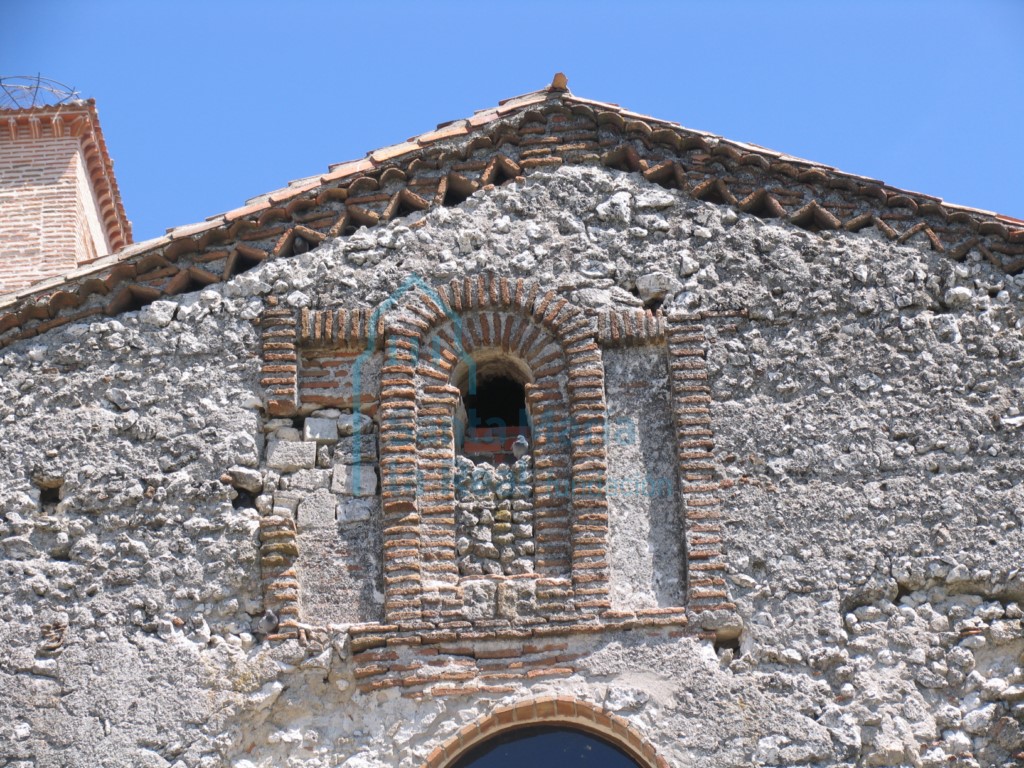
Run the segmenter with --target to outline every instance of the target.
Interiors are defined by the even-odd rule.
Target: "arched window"
[[[459,758],[452,768],[559,768],[643,768],[640,764],[625,752],[606,741],[585,731],[561,727],[537,726],[508,731],[478,745]]]
[[[456,443],[458,452],[476,462],[487,462],[495,466],[502,463],[512,464],[515,460],[514,445],[520,437],[529,444],[531,437],[530,417],[526,401],[526,386],[532,378],[528,368],[517,360],[503,355],[484,355],[462,362],[456,372],[456,381],[461,393],[461,400],[456,420]]]

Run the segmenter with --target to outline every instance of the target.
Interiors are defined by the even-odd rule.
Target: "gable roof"
[[[165,236],[135,244],[71,273],[45,280],[0,299],[0,347],[58,326],[95,315],[114,315],[138,308],[161,297],[185,293],[231,278],[267,259],[287,257],[317,247],[322,241],[436,206],[458,204],[476,190],[513,181],[538,169],[552,169],[565,165],[595,165],[639,173],[650,182],[759,217],[780,219],[810,231],[839,230],[855,232],[874,227],[890,240],[901,243],[917,239],[959,261],[973,251],[1012,275],[1024,269],[1024,221],[986,211],[943,203],[942,199],[891,187],[883,182],[625,110],[618,106],[573,96],[560,73],[547,88],[511,99],[398,144],[377,149],[361,159],[330,166],[326,174],[300,179],[201,223],[171,229]]]

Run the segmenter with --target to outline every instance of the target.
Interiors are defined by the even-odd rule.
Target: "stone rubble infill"
[[[486,462],[477,464],[462,455],[456,458],[455,486],[456,490],[456,548],[460,575],[509,575],[533,573],[535,555],[532,458],[524,455],[510,466],[504,463],[494,467]]]
[[[261,530],[261,560],[267,605],[281,618],[272,639],[288,639],[297,635],[303,600],[297,578],[319,561],[322,546],[348,549],[342,542],[355,535],[351,552],[360,553],[364,534],[355,527],[370,520],[374,513],[374,499],[378,493],[377,444],[374,420],[362,414],[324,408],[303,419],[274,419],[267,422],[266,467],[279,473],[278,488],[272,493],[271,516]],[[350,571],[363,569],[350,561],[347,566],[340,562],[315,566],[320,571],[341,567]],[[307,576],[307,589],[314,590],[313,581],[322,574]],[[336,618],[341,615],[331,611],[326,617]],[[350,529],[350,534],[342,534],[340,529]]]

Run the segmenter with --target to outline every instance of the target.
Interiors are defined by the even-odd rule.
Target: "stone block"
[[[263,487],[263,479],[262,475],[259,471],[245,467],[239,466],[232,466],[227,471],[233,486],[238,489],[253,493],[259,493]]]
[[[276,440],[269,442],[267,449],[267,466],[273,469],[284,472],[293,472],[303,469],[311,469],[315,467],[316,453],[316,442],[297,442]]]
[[[496,583],[490,580],[477,580],[465,580],[461,583],[464,604],[463,615],[467,620],[492,619],[496,613],[496,594],[497,588]]]
[[[297,525],[300,530],[313,527],[320,528],[333,528],[336,524],[336,517],[338,501],[334,494],[324,488],[313,491],[298,505],[297,520]]]
[[[302,490],[311,491],[323,488],[329,488],[331,481],[331,472],[327,469],[304,469],[296,472],[288,478],[289,488],[295,490]]]
[[[375,464],[354,464],[352,465],[335,465],[332,482],[332,490],[336,493],[359,497],[376,496],[377,478]]]
[[[274,493],[273,500],[273,505],[274,511],[280,514],[294,515],[300,502],[304,499],[305,495],[297,492],[286,490],[280,490]]]
[[[310,418],[305,419],[303,430],[303,436],[306,441],[314,441],[319,444],[333,444],[337,442],[338,438],[338,423],[336,419],[326,418]]]
[[[334,458],[335,464],[375,463],[377,459],[377,440],[375,435],[371,434],[358,433],[353,435],[339,438],[335,448]]]
[[[356,434],[369,434],[373,432],[374,422],[370,417],[360,413],[347,413],[340,416],[338,420],[338,432],[340,436],[350,436]]]
[[[338,520],[343,523],[354,523],[367,521],[373,516],[377,504],[377,500],[372,498],[343,498],[339,501],[338,508]]]

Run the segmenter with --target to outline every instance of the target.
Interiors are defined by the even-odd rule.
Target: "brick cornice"
[[[110,247],[110,253],[116,253],[132,243],[131,225],[127,218],[114,173],[113,166],[101,128],[94,99],[55,105],[13,110],[0,109],[0,142],[25,141],[23,134],[28,133],[28,140],[71,137],[79,139],[82,154],[102,219],[102,225]]]
[[[285,258],[319,246],[321,242],[437,206],[457,205],[476,190],[518,181],[536,171],[568,165],[601,166],[638,174],[649,183],[677,191],[680,196],[729,207],[744,214],[778,221],[813,233],[877,231],[895,243],[914,242],[959,261],[974,253],[1010,275],[1024,270],[1024,221],[945,203],[939,199],[754,146],[735,142],[551,88],[519,97],[394,146],[374,151],[362,160],[332,166],[327,174],[300,180],[203,223],[172,229],[166,236],[135,245],[66,276],[37,284],[0,300],[0,347],[96,313],[114,314],[135,309],[154,298],[195,290],[195,281],[175,277],[199,266],[211,280],[225,280],[267,258]]]

